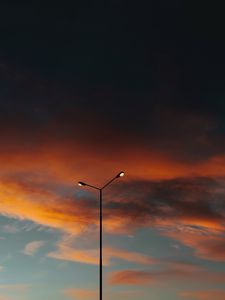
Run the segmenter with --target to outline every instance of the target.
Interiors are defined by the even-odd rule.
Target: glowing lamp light
[[[80,186],[84,186],[87,185],[83,182],[79,181],[78,184]]]
[[[123,172],[122,170],[116,177],[116,178],[123,177],[125,174],[124,170]]]

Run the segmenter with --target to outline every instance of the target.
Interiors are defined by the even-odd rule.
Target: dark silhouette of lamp
[[[92,187],[90,188],[96,189],[99,191],[100,201],[100,207],[99,205],[100,211],[99,217],[100,225],[100,241],[99,239],[100,244],[100,248],[99,267],[99,300],[102,300],[102,191],[116,179],[117,179],[124,176],[126,174],[122,171],[119,173],[109,181],[102,187],[100,188],[89,184],[81,181],[78,182],[78,185],[82,187],[85,186]]]

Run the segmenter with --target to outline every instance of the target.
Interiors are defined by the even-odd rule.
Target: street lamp
[[[86,186],[90,187],[99,191],[100,201],[100,207],[99,205],[100,211],[99,217],[100,225],[100,247],[99,266],[99,300],[102,300],[102,191],[116,179],[124,176],[126,174],[122,171],[119,173],[109,181],[102,187],[100,188],[86,183],[81,181],[78,182],[78,185],[82,187],[82,186]]]

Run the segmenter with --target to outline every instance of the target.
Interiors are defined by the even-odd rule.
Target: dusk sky
[[[189,1],[87,1],[83,1],[64,2],[47,4],[31,1],[25,5],[18,1],[14,4],[9,1],[0,4],[0,300],[98,300],[99,228],[99,200],[97,191],[76,185],[79,180],[101,187],[119,172],[125,170],[125,176],[116,180],[104,190],[103,219],[103,300],[225,300],[225,33],[224,10],[212,3],[194,4]]]

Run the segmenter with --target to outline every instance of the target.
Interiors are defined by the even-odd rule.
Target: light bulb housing
[[[78,184],[80,186],[85,186],[87,185],[83,182],[79,181]]]

